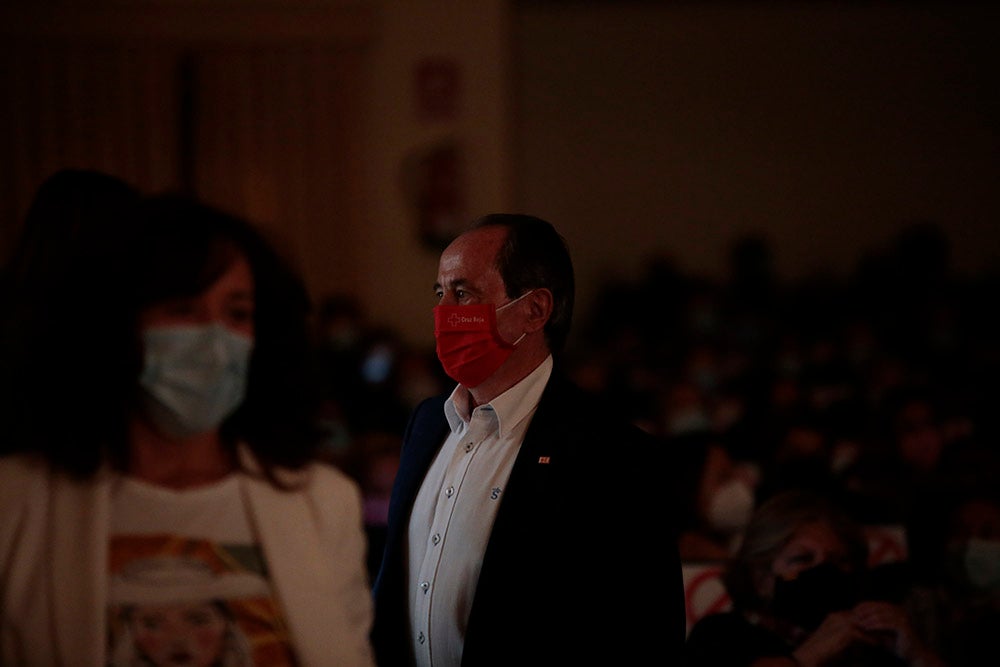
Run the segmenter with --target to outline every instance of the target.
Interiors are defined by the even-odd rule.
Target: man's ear
[[[528,320],[526,324],[528,331],[536,331],[544,328],[550,317],[553,309],[553,296],[550,290],[546,288],[536,288],[530,294],[525,297],[528,302]]]

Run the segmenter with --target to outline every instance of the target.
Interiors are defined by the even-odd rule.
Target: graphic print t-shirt
[[[236,474],[216,483],[179,492],[123,477],[113,491],[110,552],[108,666],[113,667],[137,665],[171,666],[220,665],[235,667],[261,665],[292,666],[296,664],[284,619],[270,588],[266,564],[251,527]]]

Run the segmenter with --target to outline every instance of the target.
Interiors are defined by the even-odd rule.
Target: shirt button
[[[440,540],[441,542],[441,537],[439,533],[435,533],[432,537],[432,543],[435,545],[439,544]]]
[[[429,590],[429,582],[425,581],[419,584],[420,589],[425,593]]]
[[[450,498],[454,495],[454,488],[453,486],[449,486],[446,490],[446,496]]]
[[[418,635],[418,641],[421,645],[425,643],[426,639],[424,633],[421,631]]]
[[[470,442],[471,443],[466,443],[465,448],[465,450],[467,453],[472,451],[474,445]]]

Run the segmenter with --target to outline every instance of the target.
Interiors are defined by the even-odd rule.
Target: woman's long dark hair
[[[141,195],[132,185],[110,174],[91,170],[63,169],[47,177],[39,187],[26,214],[14,250],[3,270],[0,296],[0,452],[38,452],[60,469],[90,475],[101,462],[100,447],[112,431],[125,428],[118,413],[121,393],[115,386],[126,364],[121,350],[127,343],[127,310],[123,299],[124,265],[129,212]]]
[[[230,449],[245,441],[272,479],[274,466],[298,468],[314,459],[319,440],[315,416],[318,403],[317,383],[310,367],[309,296],[300,276],[263,233],[245,220],[198,201],[170,193],[143,197],[130,209],[122,236],[117,273],[121,282],[108,294],[93,295],[107,314],[102,322],[79,322],[78,326],[98,326],[105,333],[97,349],[74,351],[81,368],[96,368],[95,357],[103,370],[89,381],[90,389],[67,397],[53,390],[47,412],[57,418],[64,414],[65,403],[73,400],[72,414],[88,414],[87,428],[75,429],[69,424],[55,425],[21,443],[20,449],[40,452],[54,466],[82,476],[91,475],[105,460],[120,468],[128,464],[127,424],[140,403],[139,375],[143,366],[138,317],[143,308],[164,300],[197,295],[211,285],[239,254],[248,260],[255,280],[255,337],[245,401],[222,425],[223,440]],[[65,368],[62,376],[74,378],[80,368]],[[73,346],[71,329],[64,340]]]

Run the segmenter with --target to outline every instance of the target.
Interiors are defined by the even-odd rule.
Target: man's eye
[[[467,293],[463,290],[460,289],[455,291],[455,293],[456,299],[461,300],[465,298],[466,294]]]

